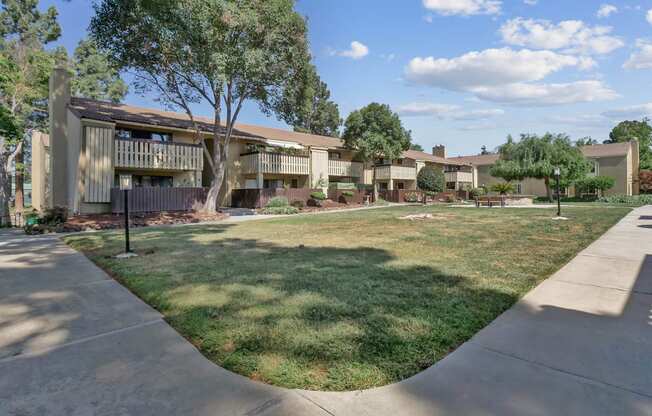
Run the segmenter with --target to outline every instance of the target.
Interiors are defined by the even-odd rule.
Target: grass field
[[[82,234],[66,237],[67,242],[87,255],[144,300],[163,313],[166,320],[216,364],[251,378],[284,387],[323,390],[351,390],[383,385],[409,377],[434,364],[480,330],[541,281],[553,273],[630,211],[625,208],[567,208],[564,213],[570,221],[552,221],[553,209],[484,209],[437,207],[398,207],[345,213],[299,216],[246,223],[141,229],[132,234],[132,245],[141,256],[127,260],[112,259],[124,247],[121,232]],[[410,221],[398,217],[421,212],[433,214],[433,219]]]

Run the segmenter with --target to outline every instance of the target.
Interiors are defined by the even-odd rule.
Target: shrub
[[[575,182],[575,186],[577,191],[581,194],[603,194],[606,190],[610,189],[615,185],[615,181],[612,177],[604,176],[597,176],[593,177],[586,177],[579,180]]]
[[[599,198],[598,201],[600,202],[612,204],[618,204],[636,206],[640,206],[645,205],[652,204],[652,195],[646,194],[641,195],[636,195],[632,196],[626,195],[615,195],[604,197]]]
[[[424,166],[419,172],[417,176],[417,182],[418,188],[426,191],[437,192],[443,192],[445,184],[445,179],[443,171],[434,168],[430,166]]]
[[[640,192],[643,193],[652,193],[652,171],[648,170],[641,170],[639,173],[640,188]]]
[[[378,197],[378,198],[374,203],[374,205],[381,206],[385,206],[390,204],[385,200],[380,197]]]
[[[497,183],[491,186],[491,190],[494,192],[497,192],[503,195],[509,194],[514,192],[515,190],[515,186],[508,182],[500,182],[502,183]]]
[[[289,202],[287,198],[282,196],[278,196],[271,198],[267,203],[265,207],[268,208],[286,207],[289,206]]]
[[[475,198],[481,196],[486,195],[487,191],[488,190],[484,187],[476,187],[478,188],[473,188],[469,191],[469,195],[471,198]]]
[[[56,225],[65,223],[68,217],[67,208],[63,207],[54,207],[46,209],[41,217],[39,223],[47,225]]]
[[[289,215],[298,214],[299,210],[293,206],[281,206],[279,207],[267,207],[262,210],[260,214],[267,215]]]
[[[342,190],[352,190],[356,189],[356,185],[355,183],[347,182],[335,182],[329,184],[329,189]]]
[[[305,202],[302,200],[294,200],[293,202],[292,200],[291,206],[296,208],[301,209],[305,207]]]
[[[324,192],[320,191],[315,191],[310,194],[310,197],[318,201],[322,201],[327,199],[326,193],[325,195]]]
[[[421,195],[417,192],[409,192],[404,195],[404,200],[409,203],[414,203],[419,202]]]
[[[342,196],[347,197],[353,197],[354,195],[355,194],[351,191],[343,191],[342,194]]]

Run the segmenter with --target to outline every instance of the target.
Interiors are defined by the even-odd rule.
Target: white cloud
[[[606,125],[610,123],[603,115],[597,114],[583,114],[579,115],[555,115],[546,117],[546,121],[552,123],[575,126],[580,127],[598,127]]]
[[[606,18],[610,16],[610,15],[618,12],[618,8],[616,6],[609,4],[602,4],[598,10],[596,14],[598,18]]]
[[[381,54],[379,55],[381,59],[385,60],[388,62],[392,62],[396,57],[397,56],[393,53],[389,53],[391,54]]]
[[[609,100],[620,97],[616,92],[597,80],[586,80],[567,83],[533,84],[525,83],[517,83],[501,86],[477,88],[473,92],[481,99],[507,104],[533,106],[545,106]]]
[[[590,26],[579,20],[572,20],[562,21],[556,24],[546,20],[515,18],[504,23],[499,30],[502,36],[503,42],[507,44],[539,49],[562,50],[567,53],[600,54],[606,54],[625,45],[619,37],[609,36],[613,29],[608,26]]]
[[[652,24],[652,9],[651,9],[647,11],[646,15],[646,19],[648,22],[648,23]]]
[[[403,105],[398,107],[398,112],[401,116],[410,117],[416,117],[425,116],[434,117],[440,119],[465,120],[481,120],[503,115],[505,112],[501,109],[485,109],[465,110],[461,107],[456,105],[432,103],[426,102],[416,102]]]
[[[641,39],[637,39],[636,44],[638,50],[632,53],[627,61],[623,65],[623,69],[648,69],[652,68],[652,42]]]
[[[500,128],[500,126],[494,123],[490,123],[484,122],[485,123],[471,124],[466,124],[462,126],[459,127],[458,130],[467,131],[491,130]]]
[[[524,0],[524,3],[527,5],[533,6],[537,4],[538,4],[538,0]]]
[[[443,16],[458,15],[466,16],[483,14],[486,15],[499,14],[501,10],[502,1],[498,0],[423,0],[424,7]]]
[[[363,58],[369,54],[369,48],[361,42],[357,41],[353,41],[350,45],[350,49],[342,51],[336,51],[333,53],[339,56],[351,58],[355,60],[358,60]]]
[[[500,49],[489,49],[478,52],[470,52],[466,54],[452,59],[428,57],[424,58],[418,57],[411,60],[405,71],[406,80],[415,83],[459,91],[468,91],[480,87],[513,84],[511,83],[538,81],[550,74],[567,67],[576,67],[584,70],[591,65],[593,60],[558,54],[551,51],[533,51],[525,49],[517,51],[507,48]]]
[[[632,106],[624,107],[603,112],[602,115],[609,118],[614,119],[621,119],[625,118],[632,119],[643,119],[641,118],[652,116],[652,103],[646,103],[644,104],[636,105]]]
[[[433,16],[430,14],[423,16],[424,21],[425,21],[430,24],[431,23],[433,22]]]

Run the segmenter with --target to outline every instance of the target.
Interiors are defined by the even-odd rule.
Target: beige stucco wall
[[[31,149],[32,161],[31,166],[32,188],[32,206],[39,211],[46,209],[49,205],[47,197],[47,187],[50,180],[49,175],[49,135],[37,131],[32,134],[31,145]]]
[[[612,177],[615,181],[614,187],[606,192],[604,193],[607,195],[631,193],[631,185],[628,187],[628,169],[631,171],[631,166],[628,168],[628,158],[625,156],[618,156],[614,157],[606,157],[597,159],[599,167],[599,175]]]

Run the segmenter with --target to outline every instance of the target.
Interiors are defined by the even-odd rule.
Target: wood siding
[[[115,139],[115,165],[119,168],[148,169],[173,170],[199,171],[203,170],[203,152],[201,146],[175,143],[162,143],[144,140],[124,139]]]
[[[259,173],[280,174],[308,175],[310,162],[308,156],[299,156],[277,153],[260,152],[256,153],[246,154],[241,156],[242,170],[242,174],[255,174]]]
[[[363,165],[362,163],[343,160],[330,159],[328,162],[328,173],[330,176],[351,177],[360,178],[363,174]]]
[[[84,131],[85,147],[84,152],[85,156],[84,195],[84,202],[91,203],[107,203],[111,201],[111,187],[113,184],[114,169],[113,162],[113,130],[110,128],[91,126],[85,126]]]
[[[173,211],[190,211],[196,203],[205,203],[208,191],[208,188],[175,188],[153,187],[143,187],[141,188],[135,188],[129,191],[129,208],[130,212],[139,213]],[[114,187],[111,191],[111,211],[115,214],[119,214],[124,212],[124,191]]]

